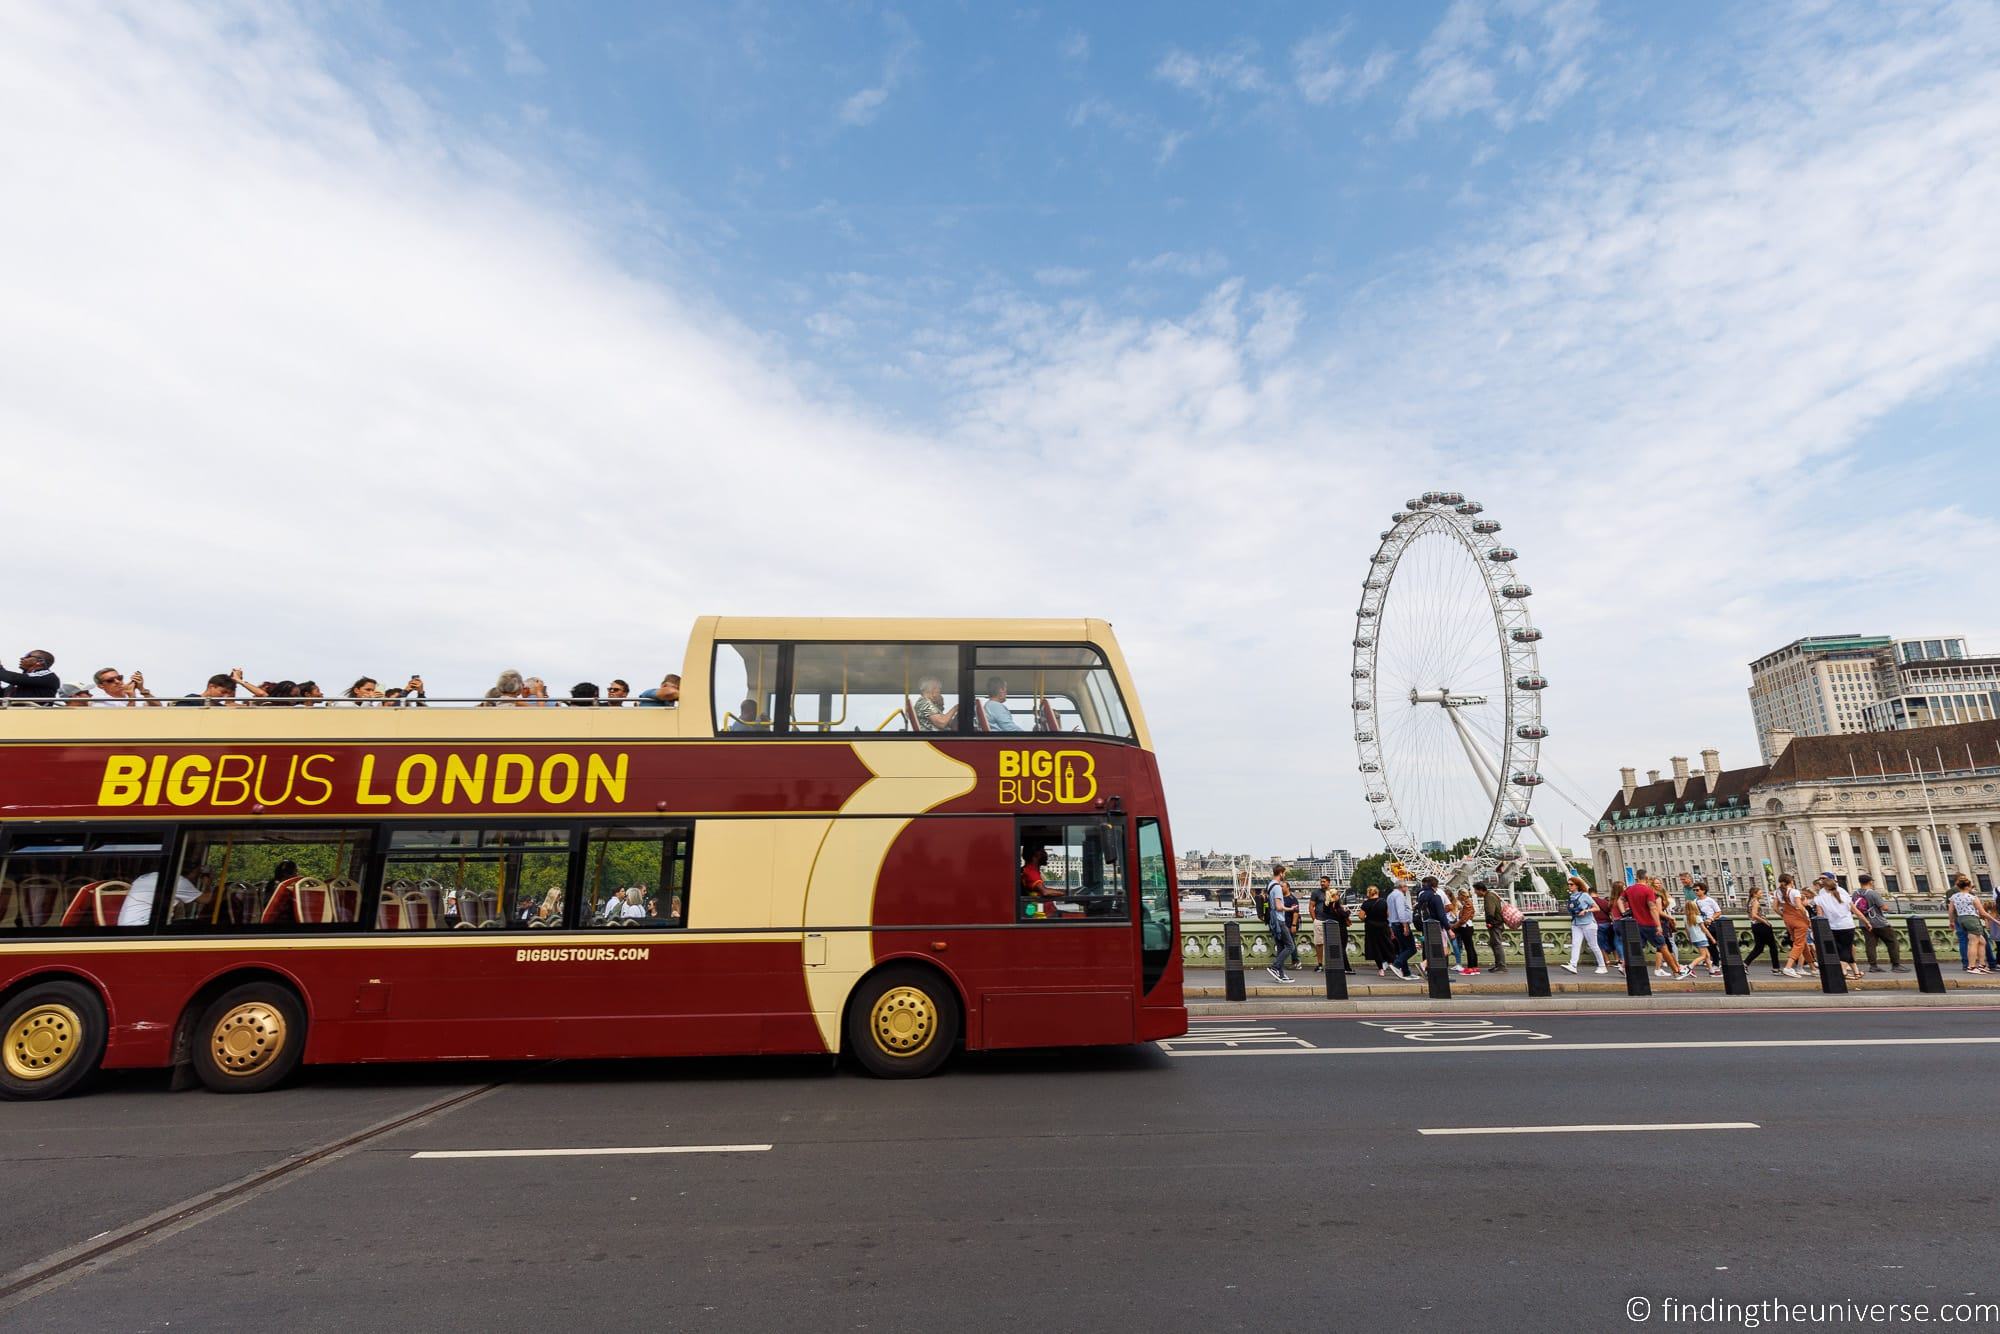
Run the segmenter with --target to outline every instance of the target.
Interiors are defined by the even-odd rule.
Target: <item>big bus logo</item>
[[[1097,793],[1094,760],[1089,753],[1076,750],[1001,750],[999,754],[998,801],[1002,804],[1031,805],[1080,805],[1092,801]]]

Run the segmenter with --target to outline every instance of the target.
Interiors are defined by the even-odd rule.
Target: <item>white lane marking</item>
[[[1320,1056],[1435,1053],[1446,1054],[1542,1052],[1546,1053],[1681,1050],[1924,1046],[1935,1045],[2000,1045],[2000,1036],[1878,1039],[1833,1039],[1668,1041],[1482,1045],[1398,1045],[1335,1047],[1170,1051],[1166,1054],[1186,1058],[1201,1057]]]
[[[411,1159],[475,1159],[644,1155],[765,1152],[772,1149],[772,1144],[736,1144],[732,1145],[687,1145],[577,1148],[501,1149],[442,1151],[422,1151],[411,1154]]]
[[[1424,1136],[1500,1135],[1676,1131],[1753,1130],[1762,1128],[1756,1123],[1742,1122],[1699,1123],[1584,1124],[1543,1126],[1422,1128],[1417,1132]]]
[[[1501,1037],[1510,1037],[1533,1041],[1552,1041],[1552,1035],[1525,1028],[1483,1019],[1434,1020],[1430,1019],[1410,1020],[1392,1020],[1362,1021],[1366,1025],[1418,1042],[1472,1042]]]
[[[1159,1045],[1165,1050],[1172,1051],[1184,1047],[1211,1045],[1231,1048],[1263,1045],[1311,1047],[1311,1043],[1275,1028],[1260,1026],[1207,1027],[1178,1038],[1162,1040]]]

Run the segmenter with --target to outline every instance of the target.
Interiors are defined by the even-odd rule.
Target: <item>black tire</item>
[[[295,1070],[303,1054],[306,1035],[304,1011],[296,995],[285,987],[269,982],[254,982],[233,988],[208,1004],[197,1019],[191,1038],[192,1065],[199,1080],[212,1091],[232,1094],[261,1092],[279,1084]]]
[[[847,1009],[845,1032],[847,1049],[866,1072],[881,1078],[920,1078],[936,1072],[952,1054],[960,1033],[960,1006],[953,988],[942,976],[928,969],[908,966],[887,968],[865,979],[855,990]]]
[[[55,1099],[72,1091],[96,1073],[106,1048],[109,1021],[103,1003],[93,988],[75,981],[55,980],[29,986],[0,1006],[0,1097],[21,1100]]]

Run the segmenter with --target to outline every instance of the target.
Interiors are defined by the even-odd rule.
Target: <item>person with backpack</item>
[[[1767,956],[1770,970],[1775,975],[1780,975],[1781,962],[1777,939],[1765,912],[1770,895],[1760,882],[1751,888],[1748,909],[1754,947],[1743,959],[1746,968],[1761,955]]]
[[[1491,882],[1481,881],[1476,887],[1479,891],[1485,928],[1492,959],[1489,971],[1495,974],[1506,972],[1504,945],[1504,929],[1519,924],[1520,917],[1517,909],[1510,922],[1508,911],[1512,906],[1502,898]]]
[[[1402,881],[1396,880],[1386,898],[1386,910],[1392,954],[1390,964],[1395,975],[1406,981],[1418,980],[1418,975],[1410,967],[1410,962],[1419,950],[1419,943],[1414,924],[1410,897]]]
[[[1858,878],[1857,889],[1853,897],[1854,910],[1859,920],[1868,958],[1867,972],[1880,972],[1879,947],[1886,944],[1892,972],[1908,971],[1900,961],[1899,942],[1888,917],[1882,893],[1875,885],[1872,875],[1863,872]]]
[[[1274,951],[1273,963],[1266,970],[1278,982],[1288,984],[1292,981],[1285,969],[1285,960],[1289,956],[1295,965],[1297,960],[1293,925],[1296,921],[1297,905],[1285,882],[1286,870],[1281,864],[1274,864],[1271,879],[1265,891],[1267,919]]]
[[[1576,875],[1568,879],[1569,893],[1566,908],[1570,921],[1571,944],[1568,962],[1562,965],[1570,974],[1576,974],[1583,946],[1587,943],[1596,961],[1595,973],[1602,975],[1608,972],[1605,956],[1598,939],[1598,903],[1583,880]]]
[[[1429,924],[1436,923],[1439,927],[1441,945],[1452,938],[1454,912],[1451,901],[1439,888],[1436,877],[1426,876],[1422,880],[1417,902],[1417,920],[1416,927],[1419,941],[1427,940]],[[1465,973],[1465,968],[1461,965],[1460,972]]]

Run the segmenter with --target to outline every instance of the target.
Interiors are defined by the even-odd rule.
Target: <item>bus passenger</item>
[[[144,926],[150,924],[158,879],[157,872],[147,872],[134,878],[129,891],[121,904],[117,926]],[[186,876],[176,876],[173,897],[174,909],[198,903],[204,896],[204,891]]]
[[[644,891],[642,887],[636,886],[626,889],[620,914],[624,919],[631,920],[640,919],[647,915],[643,900]]]
[[[987,697],[983,703],[984,715],[990,731],[1024,732],[1005,703],[1008,697],[1007,685],[1003,678],[995,676],[989,678],[986,684]]]
[[[18,659],[19,672],[0,670],[0,696],[8,699],[49,701],[57,698],[62,683],[53,671],[54,656],[46,650],[32,649]]]
[[[958,706],[945,707],[942,700],[942,681],[936,677],[926,677],[919,682],[919,694],[913,706],[918,729],[922,731],[948,732],[955,728]]]
[[[551,887],[543,897],[537,913],[538,919],[545,922],[559,922],[563,911],[563,890],[559,887]]]
[[[640,692],[636,699],[637,703],[642,706],[677,707],[680,691],[681,679],[679,675],[670,673],[663,677],[660,685],[654,689]]]
[[[629,684],[622,679],[615,678],[609,682],[605,692],[605,702],[610,705],[622,706],[627,700],[630,693]]]
[[[480,707],[488,707],[505,704],[516,705],[524,703],[525,683],[521,673],[516,670],[509,669],[499,673],[495,686],[486,691]]]
[[[747,697],[739,705],[735,719],[729,725],[727,730],[731,732],[748,732],[766,730],[768,726],[767,720],[760,719],[756,700]]]

